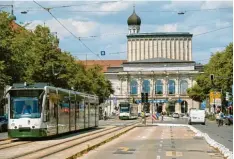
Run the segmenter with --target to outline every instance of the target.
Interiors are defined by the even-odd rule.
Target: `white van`
[[[194,123],[202,123],[200,124],[205,125],[206,120],[205,117],[205,110],[192,109],[189,111],[189,115],[188,124],[190,124],[190,125]]]

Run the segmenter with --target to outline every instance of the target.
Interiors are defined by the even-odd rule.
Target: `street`
[[[233,126],[228,126],[224,125],[220,127],[218,127],[216,123],[212,121],[207,121],[206,125],[193,125],[194,127],[198,129],[204,133],[207,133],[210,137],[226,147],[232,151],[233,151]]]
[[[217,126],[216,122],[207,120],[206,123],[206,125],[197,124],[191,125],[193,126],[199,130],[204,133],[206,133],[213,139],[226,147],[231,150],[233,150],[233,125],[230,126],[224,125],[220,127]],[[183,124],[187,124],[187,118],[175,118],[167,117],[163,120],[165,121],[157,121],[159,122],[166,123]]]
[[[171,158],[175,158],[179,157],[182,159],[195,159],[199,158],[206,159],[211,158],[215,156],[218,159],[224,158],[220,153],[213,149],[208,145],[204,139],[196,138],[195,139],[194,134],[189,128],[181,127],[147,126],[149,127],[138,127],[116,139],[112,141],[89,152],[80,158],[85,159],[107,159],[111,158],[113,159],[117,158],[130,159],[138,159],[146,158],[150,159]]]

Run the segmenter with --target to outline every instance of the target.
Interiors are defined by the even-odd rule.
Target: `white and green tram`
[[[128,102],[120,102],[119,107],[119,119],[123,119],[121,120],[128,119],[137,119],[138,117],[138,106],[137,104],[133,104]]]
[[[99,101],[97,96],[65,89],[53,87],[38,83],[33,85],[27,86],[16,84],[11,87],[8,91],[6,95],[7,99],[5,103],[7,103],[8,109],[8,133],[9,137],[14,138],[24,138],[43,137],[56,135],[69,132],[98,126],[99,110]]]

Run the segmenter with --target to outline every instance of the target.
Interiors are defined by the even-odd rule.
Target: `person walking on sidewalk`
[[[164,119],[164,112],[162,110],[161,115],[161,121],[165,120]]]
[[[224,115],[220,109],[220,111],[218,115],[218,127],[223,125],[223,119]]]

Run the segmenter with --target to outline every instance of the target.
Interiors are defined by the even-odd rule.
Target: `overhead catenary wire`
[[[108,13],[117,12],[127,12],[129,11],[114,10],[110,11],[100,10],[73,10],[69,11],[66,12],[70,12],[91,12],[89,13],[96,12],[102,12],[106,13],[110,12]],[[232,7],[229,7],[225,8],[213,8],[205,9],[189,10],[185,10],[182,12],[192,12],[205,11],[209,11],[222,10],[233,9]],[[147,10],[149,11],[145,10],[140,10],[136,12],[146,13],[159,12],[177,13],[181,11],[176,10]]]
[[[33,0],[34,2],[48,12],[61,26],[66,30],[74,37],[84,46],[92,53],[95,55],[102,61],[102,60],[99,55],[94,53],[81,39],[74,34],[66,27],[50,12],[50,9],[44,7],[38,3],[34,0]]]
[[[108,36],[121,35],[128,35],[128,33],[106,33],[98,35],[93,35],[84,37],[80,37],[78,38],[85,39],[92,38],[96,38],[104,36]],[[203,34],[207,34],[208,33],[217,31],[232,27],[234,25],[229,25],[231,26],[224,27],[209,31],[202,33],[201,34],[201,36]],[[192,36],[199,36],[200,34],[195,34],[195,35]],[[195,27],[193,26],[186,26],[189,27]],[[196,25],[199,26],[204,26],[202,25]]]
[[[207,34],[221,30],[229,28],[230,28],[234,25],[230,25],[230,26],[220,28],[213,30],[208,31],[201,33],[193,35],[195,37],[200,36],[206,34]],[[116,52],[109,53],[112,54],[117,54],[121,53],[125,53],[128,51],[120,51]],[[128,50],[131,51],[136,51],[140,49],[130,49],[132,50]],[[149,46],[149,48],[151,48],[155,46],[157,46],[157,44],[155,45]]]

